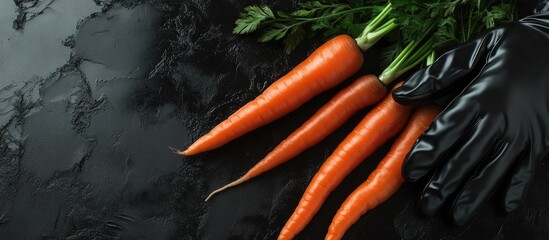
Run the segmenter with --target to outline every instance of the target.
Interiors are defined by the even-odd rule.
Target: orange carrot
[[[293,239],[307,224],[317,212],[331,191],[357,166],[387,140],[399,132],[405,124],[411,110],[411,108],[399,104],[394,101],[390,94],[371,111],[366,116],[342,142],[338,146],[321,167],[310,183],[294,212],[283,228],[278,238],[280,240]]]
[[[354,39],[347,35],[339,35],[323,44],[306,59],[284,76],[276,81],[260,95],[234,113],[208,133],[200,138],[186,150],[176,152],[183,155],[192,155],[217,148],[240,136],[275,120],[296,109],[316,95],[337,85],[359,70],[363,62],[363,58],[361,50]]]
[[[367,75],[359,78],[349,86],[342,90],[337,94],[298,129],[289,136],[277,146],[264,158],[260,161],[243,176],[223,187],[212,192],[206,199],[206,201],[215,194],[226,189],[240,184],[285,162],[319,142],[334,131],[349,119],[355,113],[359,110],[380,100],[386,95],[387,89],[374,75]]]
[[[330,240],[341,239],[348,228],[353,224],[367,211],[377,206],[386,200],[395,193],[404,181],[401,173],[402,165],[406,155],[410,151],[418,137],[422,134],[441,111],[440,107],[432,106],[424,106],[415,111],[405,129],[394,143],[391,149],[364,183],[361,184],[345,201],[337,212],[332,221],[325,239]]]

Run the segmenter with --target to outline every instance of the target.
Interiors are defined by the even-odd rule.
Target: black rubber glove
[[[504,206],[506,211],[511,211],[517,208],[526,193],[536,165],[546,152],[549,146],[549,15],[543,11],[536,14],[492,30],[481,37],[444,54],[431,66],[415,73],[400,88],[393,92],[394,99],[400,103],[413,105],[435,101],[444,96],[455,96],[438,118],[418,140],[405,161],[403,167],[403,175],[406,180],[414,181],[434,170],[432,177],[420,195],[419,206],[426,215],[432,215],[445,203],[450,204],[450,217],[458,225],[466,223],[500,184],[505,184]],[[542,10],[547,5],[540,5]]]

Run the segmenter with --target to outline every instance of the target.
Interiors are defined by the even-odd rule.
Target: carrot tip
[[[244,176],[222,187],[215,190],[211,193],[208,196],[205,200],[206,203],[213,195],[214,195],[222,191],[240,184],[244,182],[250,178],[248,178]]]
[[[186,151],[181,151],[175,148],[168,146],[168,147],[173,153],[184,156],[188,155],[186,153]]]

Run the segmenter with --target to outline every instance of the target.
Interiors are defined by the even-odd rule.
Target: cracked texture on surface
[[[203,201],[207,193],[241,175],[312,114],[344,85],[318,96],[295,112],[213,151],[196,156],[185,158],[173,154],[167,146],[183,148],[259,93],[313,50],[322,41],[314,39],[289,57],[278,44],[257,44],[252,37],[233,36],[231,31],[239,10],[253,2],[194,0],[183,1],[137,0],[17,0],[0,2],[0,105],[0,236],[13,239],[274,239],[293,210],[308,183],[323,161],[368,110],[361,111],[340,129],[319,144],[287,163],[247,183],[217,195],[208,204]],[[391,199],[362,217],[347,233],[346,239],[542,239],[549,235],[549,210],[547,184],[549,177],[549,167],[545,161],[541,165],[526,203],[514,213],[505,216],[493,206],[497,199],[491,200],[471,223],[463,227],[451,227],[441,215],[431,218],[420,217],[414,202],[421,184],[405,184]],[[332,218],[340,204],[369,174],[389,148],[388,143],[362,164],[337,188],[298,239],[322,239]],[[373,59],[379,58],[379,49],[365,53],[365,66],[360,73],[380,73]],[[270,1],[274,9],[286,10],[294,6],[284,1]]]

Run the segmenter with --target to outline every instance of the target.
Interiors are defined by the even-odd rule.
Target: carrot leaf
[[[236,25],[232,32],[235,34],[247,34],[257,32],[259,37],[258,42],[282,41],[285,47],[286,52],[290,53],[305,39],[316,35],[317,32],[322,32],[324,37],[328,37],[343,33],[354,32],[358,34],[362,30],[370,15],[379,12],[380,6],[364,6],[362,1],[353,1],[343,2],[339,3],[335,1],[315,1],[303,2],[298,4],[299,9],[289,13],[272,11],[268,6],[247,6],[236,21]]]
[[[274,19],[274,15],[272,11],[269,7],[264,5],[265,6],[249,6],[245,8],[245,12],[240,14],[240,18],[235,22],[236,26],[233,31],[233,33],[238,34],[244,34],[254,32],[261,24],[263,22]]]
[[[515,20],[515,12],[516,0],[494,0],[488,1],[472,0],[328,0],[315,0],[298,3],[294,12],[273,11],[267,6],[247,6],[240,15],[233,32],[237,34],[245,34],[256,33],[260,42],[280,41],[284,44],[286,52],[290,53],[305,40],[318,34],[326,38],[341,34],[355,35],[359,47],[365,50],[390,33],[394,29],[398,29],[398,39],[391,39],[388,43],[401,45],[429,35],[430,43],[435,51],[439,53],[460,43],[468,41],[483,31],[493,27],[502,22]],[[396,50],[404,49],[404,46],[390,47],[387,52],[382,54],[383,58],[382,62],[390,62],[396,55]]]
[[[305,30],[302,26],[295,26],[297,27],[293,27],[284,40],[285,50],[288,54],[296,48],[298,44],[300,44],[306,38],[306,34],[307,34]]]
[[[486,28],[491,28],[495,26],[496,22],[506,21],[510,21],[514,19],[514,17],[513,8],[511,4],[507,3],[508,4],[502,4],[495,6],[492,7],[490,11],[487,11],[484,20]]]

